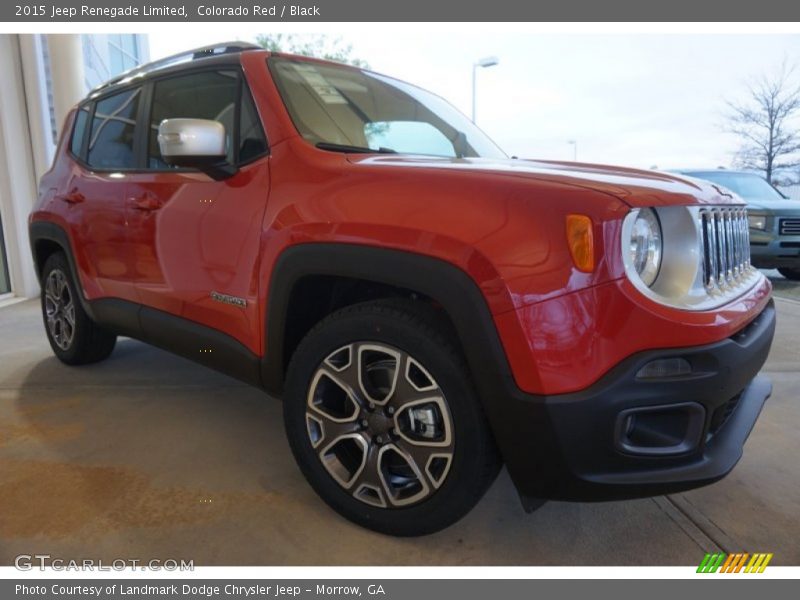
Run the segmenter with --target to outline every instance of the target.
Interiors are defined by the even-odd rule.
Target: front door
[[[130,247],[140,303],[212,328],[232,336],[255,353],[260,353],[260,320],[257,309],[257,274],[261,227],[269,189],[269,167],[263,130],[245,82],[239,70],[225,69],[195,72],[156,80],[150,85],[151,105],[148,120],[147,169],[129,177],[126,192]],[[220,182],[199,171],[172,168],[164,162],[159,151],[157,133],[159,123],[166,118],[197,118],[217,120],[225,126],[228,143],[228,162],[240,165],[238,173]]]

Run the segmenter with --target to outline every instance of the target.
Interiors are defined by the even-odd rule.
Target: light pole
[[[476,75],[478,67],[485,68],[497,65],[499,63],[499,59],[494,56],[485,57],[472,64],[472,121],[474,124],[476,117]]]
[[[577,140],[568,140],[568,144],[573,146],[573,159],[576,163],[577,161],[577,151],[578,145]]]

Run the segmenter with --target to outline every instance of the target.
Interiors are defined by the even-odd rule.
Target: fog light
[[[668,358],[655,360],[648,363],[639,370],[636,375],[637,379],[656,379],[681,376],[691,374],[691,366],[689,362],[682,358]]]
[[[655,456],[659,455],[664,456],[689,452],[698,446],[702,437],[705,420],[705,409],[699,404],[691,402],[668,405],[648,406],[624,410],[619,413],[615,429],[616,448],[626,453]]]

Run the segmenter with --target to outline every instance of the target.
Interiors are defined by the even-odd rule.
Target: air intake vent
[[[710,290],[716,288],[723,289],[734,286],[751,270],[750,257],[749,231],[746,210],[742,208],[712,208],[700,210],[700,214],[703,243],[703,278],[706,288]]]

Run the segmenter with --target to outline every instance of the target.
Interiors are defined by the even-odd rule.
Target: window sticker
[[[298,64],[293,65],[295,70],[314,91],[325,104],[347,104],[347,100],[339,93],[337,89],[326,80],[312,65]]]

